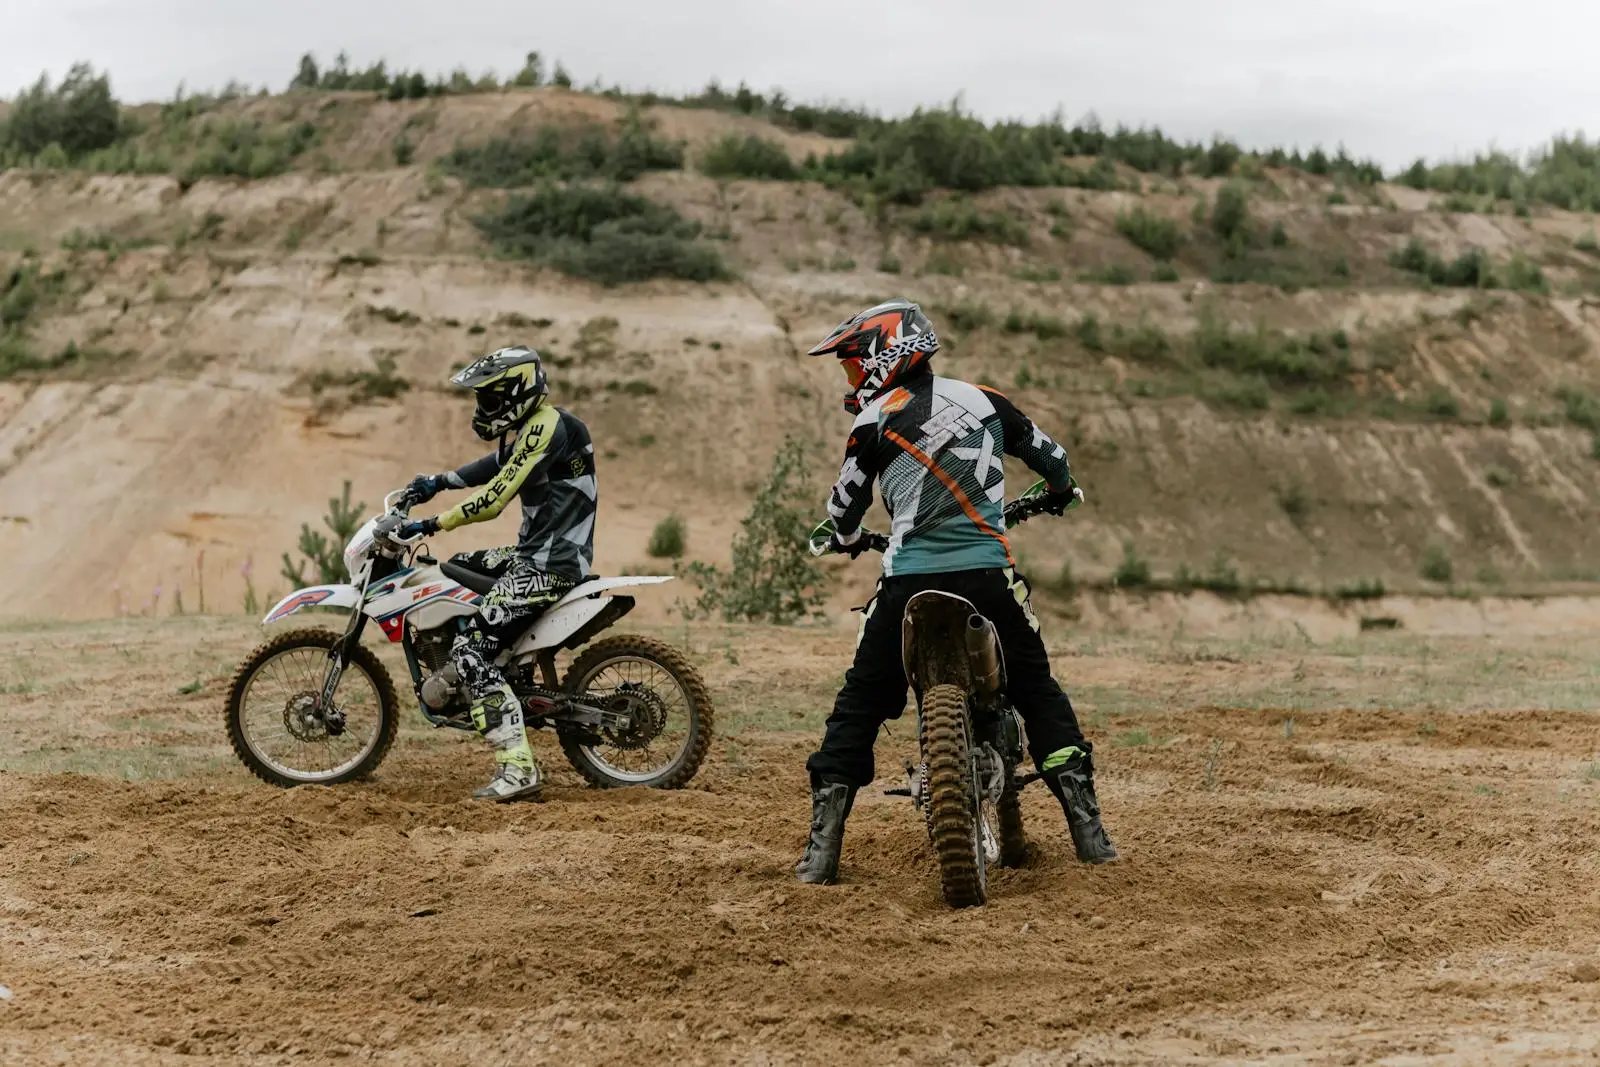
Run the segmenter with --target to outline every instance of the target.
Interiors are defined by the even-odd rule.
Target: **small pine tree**
[[[540,53],[536,51],[531,51],[527,53],[524,65],[514,78],[512,84],[523,87],[536,87],[543,84],[544,78],[543,62]]]
[[[304,569],[308,563],[313,567],[315,580],[321,584],[334,584],[346,578],[343,562],[343,548],[360,527],[366,506],[365,502],[350,504],[351,482],[345,480],[340,497],[329,499],[327,512],[323,517],[323,523],[333,535],[331,539],[303,522],[297,546],[302,558],[296,561],[288,552],[283,553],[281,574],[297,588],[308,584]]]

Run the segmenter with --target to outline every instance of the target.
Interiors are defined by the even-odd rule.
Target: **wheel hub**
[[[650,687],[631,682],[622,684],[605,702],[606,710],[619,717],[626,716],[626,724],[621,726],[606,726],[601,731],[609,745],[625,750],[637,750],[645,747],[658,736],[666,726],[668,711],[664,701]]]
[[[298,741],[310,743],[325,740],[330,732],[317,708],[318,694],[311,692],[302,692],[290,697],[285,703],[283,719],[286,730]]]

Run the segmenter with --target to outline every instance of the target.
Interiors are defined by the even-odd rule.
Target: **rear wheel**
[[[269,784],[287,787],[305,784],[332,785],[363,777],[377,767],[394,741],[398,726],[397,700],[389,674],[373,652],[359,644],[354,647],[334,694],[334,721],[317,708],[329,663],[329,653],[343,637],[326,629],[304,629],[279,634],[255,649],[236,671],[225,708],[226,727],[234,751],[251,772]]]
[[[706,685],[696,669],[675,646],[638,635],[617,635],[588,645],[571,665],[563,687],[568,695],[585,703],[627,715],[626,727],[594,727],[571,723],[557,723],[558,738],[569,763],[592,784],[607,788],[633,786],[680,788],[695,775],[708,750],[713,727],[713,709]]]
[[[966,692],[958,686],[945,684],[932,687],[923,696],[921,718],[922,755],[927,774],[929,832],[939,866],[943,897],[953,907],[977,906],[986,902],[986,866],[982,837],[978,788],[973,765]]]

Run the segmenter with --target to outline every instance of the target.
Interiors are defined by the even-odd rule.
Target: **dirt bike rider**
[[[849,382],[845,408],[857,414],[827,510],[836,527],[832,547],[857,557],[867,546],[860,527],[877,480],[893,523],[878,589],[864,611],[854,659],[829,716],[820,748],[808,759],[813,814],[809,843],[795,873],[801,882],[830,883],[836,880],[845,824],[856,792],[874,779],[873,745],[880,726],[904,710],[908,685],[902,663],[900,627],[906,601],[920,590],[937,589],[963,596],[995,624],[1003,649],[1010,698],[1024,720],[1033,759],[1046,784],[1062,805],[1079,861],[1100,864],[1118,856],[1102,825],[1093,781],[1092,746],[1083,736],[1069,700],[1052,676],[1025,580],[1016,571],[1004,530],[1004,454],[1014,455],[1047,480],[1051,513],[1060,514],[1080,498],[1064,450],[997,391],[934,375],[929,365],[940,344],[931,323],[916,304],[900,298],[868,309],[841,324],[808,354],[837,356]]]
[[[542,780],[530,746],[520,702],[494,660],[546,609],[591,573],[597,496],[596,467],[589,430],[575,415],[548,403],[548,385],[538,353],[521,346],[492,351],[453,376],[451,383],[475,390],[474,432],[484,440],[500,439],[496,451],[451,472],[416,476],[404,492],[411,505],[427,502],[442,490],[483,487],[478,493],[437,517],[399,523],[395,534],[406,539],[496,518],[514,497],[521,497],[522,519],[517,545],[457,554],[454,562],[498,577],[451,649],[451,663],[472,699],[471,714],[476,728],[495,750],[498,770],[488,784],[474,792],[474,798],[509,801],[530,796],[539,790]]]

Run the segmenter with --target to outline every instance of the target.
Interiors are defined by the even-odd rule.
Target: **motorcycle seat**
[[[439,564],[442,574],[461,585],[481,595],[487,595],[499,576],[476,570],[451,560],[445,560]],[[577,585],[581,585],[600,579],[600,575],[592,574],[582,579]]]

